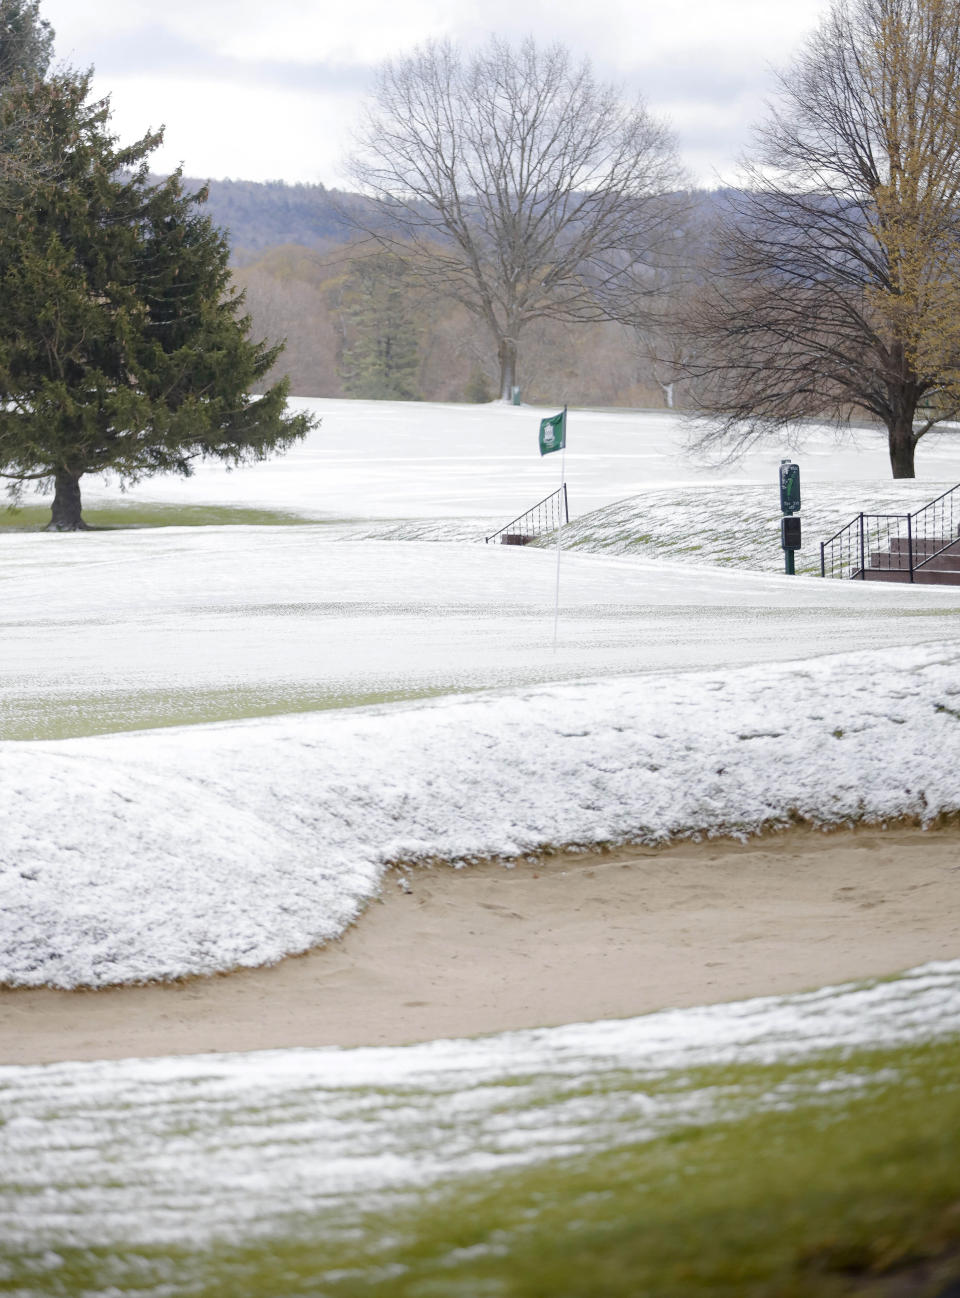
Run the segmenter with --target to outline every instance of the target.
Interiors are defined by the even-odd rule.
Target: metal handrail
[[[905,519],[909,516],[905,514],[884,514],[880,513],[867,515],[864,513],[860,513],[849,523],[845,525],[833,536],[821,543],[821,548],[828,546],[840,538],[842,534],[858,524],[864,517]]]
[[[957,525],[960,510],[955,518],[954,504],[960,483],[917,511],[912,517],[919,521],[921,516],[933,511],[933,521],[931,530],[939,534],[939,539],[943,542],[938,548],[923,556],[915,565],[916,570],[922,568],[957,543],[959,533]],[[923,538],[925,544],[927,540],[926,533]],[[948,539],[943,539],[946,532]],[[949,505],[949,521],[947,519]]]
[[[841,577],[848,570],[851,577],[866,580],[869,552],[870,568],[882,571],[906,571],[910,582],[916,580],[914,574],[960,541],[960,483],[912,513],[861,513],[820,545],[821,577],[827,577],[827,549],[831,556],[831,577],[839,566]],[[888,563],[882,564],[883,551],[871,549],[874,539],[879,546],[886,542]],[[900,523],[905,524],[906,536],[900,536]],[[936,548],[927,553],[927,546],[937,542]]]
[[[516,531],[531,538],[555,530],[559,526],[569,522],[569,512],[567,490],[567,486],[565,482],[560,487],[519,516],[508,523],[489,536],[485,538],[485,545],[501,536]],[[556,510],[551,504],[558,497],[562,498],[557,504]],[[526,528],[517,528],[518,524],[524,523],[528,520]],[[562,503],[563,518],[561,523],[559,507]],[[541,516],[548,521],[548,525],[541,525]]]

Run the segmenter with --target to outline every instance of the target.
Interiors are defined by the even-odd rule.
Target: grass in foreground
[[[245,525],[264,526],[315,524],[320,521],[281,511],[251,508],[208,505],[168,505],[158,504],[96,506],[84,510],[84,519],[92,530],[116,530],[139,528]],[[13,509],[0,509],[0,531],[42,531],[50,520],[50,507],[37,505]]]
[[[960,1275],[960,1089],[957,1042],[883,1052],[863,1052],[819,1068],[724,1069],[675,1080],[728,1087],[739,1077],[750,1093],[765,1089],[768,1105],[735,1120],[679,1129],[648,1143],[446,1184],[378,1212],[356,1213],[334,1237],[324,1220],[304,1220],[296,1236],[207,1252],[140,1250],[130,1256],[59,1249],[62,1264],[39,1278],[18,1268],[6,1274],[12,1290],[68,1298],[118,1285],[124,1294],[171,1292],[205,1298],[322,1298],[854,1298],[936,1298]],[[770,1108],[770,1099],[785,1101],[793,1090],[797,1107]],[[868,1078],[868,1086],[849,1085],[852,1075]]]

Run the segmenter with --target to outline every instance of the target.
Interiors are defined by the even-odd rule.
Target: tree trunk
[[[512,400],[513,388],[516,384],[517,374],[517,344],[515,339],[509,338],[500,338],[498,345],[498,355],[500,367],[500,399],[508,402]]]
[[[899,415],[888,426],[888,443],[893,479],[915,478],[914,462],[916,441],[914,436],[911,418]]]
[[[55,476],[55,496],[52,508],[51,520],[44,530],[49,531],[67,531],[90,530],[87,524],[83,521],[81,513],[81,496],[79,484],[80,475],[63,469],[58,469]]]

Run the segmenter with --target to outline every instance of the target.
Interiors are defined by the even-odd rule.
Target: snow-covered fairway
[[[840,583],[613,554],[573,552],[562,555],[559,639],[553,651],[554,554],[475,542],[556,487],[559,456],[536,457],[537,411],[313,401],[325,424],[289,457],[237,472],[145,482],[129,500],[285,509],[316,522],[283,527],[181,528],[59,536],[0,533],[0,980],[19,985],[97,985],[262,964],[337,935],[373,895],[388,862],[523,854],[546,848],[709,833],[745,834],[800,818],[824,825],[912,817],[921,823],[960,809],[960,589]],[[949,963],[876,987],[408,1049],[284,1053],[0,1070],[0,1233],[1,1277],[25,1294],[171,1291],[169,1266],[145,1258],[150,1247],[319,1230],[347,1235],[363,1210],[439,1187],[452,1176],[634,1141],[690,1124],[867,1089],[877,1079],[831,1063],[829,1075],[746,1093],[719,1090],[690,1072],[735,1060],[765,1063],[957,1035],[958,969]],[[574,517],[650,491],[661,531],[693,536],[724,483],[746,503],[767,487],[775,509],[778,446],[720,473],[684,460],[678,423],[667,415],[572,413],[568,473]],[[880,439],[864,432],[857,454],[815,431],[801,460],[806,505],[840,524],[877,489],[910,508],[960,479],[960,436],[950,433],[920,452],[921,483],[891,485]],[[91,1250],[97,1283],[60,1282],[61,1250]],[[710,557],[723,560],[725,523],[711,530]],[[117,497],[111,486],[89,486],[87,505]]]
[[[129,500],[192,504],[255,505],[338,522],[380,520],[488,519],[498,527],[558,487],[560,455],[537,455],[537,423],[550,409],[311,399],[295,403],[321,417],[321,427],[283,457],[231,473],[216,465],[200,465],[193,479],[154,478],[139,485]],[[892,484],[884,439],[876,430],[856,429],[840,442],[828,428],[805,429],[801,450],[778,445],[761,446],[733,465],[713,465],[685,453],[690,430],[671,412],[573,411],[568,420],[567,476],[573,517],[649,489],[703,487],[705,513],[727,486],[766,483],[776,503],[779,457],[792,454],[800,463],[805,502],[815,503],[814,485],[862,484],[868,500],[875,486],[887,493],[900,487],[908,497],[914,483]],[[930,485],[929,497],[960,480],[960,429],[951,429],[926,436],[917,452],[917,482]],[[90,504],[119,498],[115,487],[84,482],[84,499]]]
[[[800,816],[824,824],[952,813],[960,804],[952,773],[960,763],[957,709],[960,589],[828,581],[578,551],[562,555],[559,636],[553,648],[554,553],[468,541],[348,540],[377,521],[459,519],[529,503],[554,485],[559,457],[536,456],[537,411],[314,401],[324,425],[288,457],[232,473],[203,467],[194,479],[152,479],[136,495],[173,502],[324,508],[340,522],[268,527],[180,527],[61,536],[17,532],[0,537],[0,753],[10,810],[0,828],[5,935],[0,951],[0,978],[15,984],[97,985],[264,963],[334,936],[355,916],[390,861],[503,856],[572,844],[663,840],[679,834],[750,832]],[[667,415],[571,414],[568,474],[574,496],[596,507],[630,492],[677,482],[679,520],[700,492],[704,512],[725,478],[684,456],[681,422]],[[806,453],[805,500],[841,486],[865,493],[885,454],[878,436],[861,433],[858,455],[814,429]],[[766,480],[775,499],[777,446],[737,466],[738,482]],[[933,444],[924,471],[945,476],[960,445],[952,432]]]
[[[562,555],[559,642],[553,651],[554,555],[545,551],[473,544],[330,541],[325,528],[301,527],[174,528],[74,536],[21,534],[0,538],[0,738],[32,739],[296,711],[476,689],[649,672],[714,669],[851,650],[922,644],[954,636],[960,615],[960,588],[913,588],[753,573],[576,552]]]
[[[0,738],[30,739],[294,711],[455,691],[669,669],[690,670],[935,640],[954,635],[960,591],[784,580],[777,572],[776,473],[781,446],[759,449],[733,467],[711,468],[683,453],[687,430],[673,415],[623,412],[571,412],[567,471],[574,519],[571,541],[603,548],[631,544],[627,533],[652,532],[647,554],[699,545],[714,559],[736,558],[774,572],[720,573],[716,568],[573,553],[563,556],[559,644],[553,652],[553,556],[475,542],[556,487],[560,457],[536,455],[537,410],[311,400],[323,425],[286,456],[234,472],[201,465],[194,479],[152,478],[123,498],[113,486],[92,480],[83,488],[89,509],[106,500],[282,509],[327,520],[314,527],[169,528],[78,536],[3,534],[0,569]],[[960,433],[947,432],[921,444],[918,482],[890,483],[881,437],[863,430],[841,447],[827,430],[812,429],[801,453],[805,508],[827,530],[873,500],[908,509],[960,478]],[[815,554],[818,533],[808,524],[802,562]],[[586,538],[577,519],[605,510]],[[610,509],[628,495],[641,504]]]

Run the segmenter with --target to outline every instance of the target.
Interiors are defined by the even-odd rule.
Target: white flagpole
[[[560,575],[560,561],[561,547],[560,540],[562,523],[558,526],[557,533],[556,564],[555,600],[553,648],[554,654],[557,650],[558,644],[558,630]],[[563,411],[563,443],[561,455],[561,470],[560,481],[562,490],[565,479],[566,431],[566,422],[567,406],[565,405]]]

